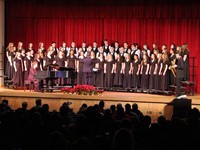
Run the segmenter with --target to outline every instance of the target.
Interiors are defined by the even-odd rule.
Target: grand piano
[[[35,76],[34,77],[34,78],[39,79],[39,87],[40,91],[42,91],[43,92],[46,88],[46,91],[50,91],[51,93],[55,88],[55,87],[59,88],[59,86],[55,86],[54,81],[55,80],[60,78],[64,78],[71,79],[71,84],[70,86],[74,87],[75,73],[75,69],[73,68],[64,67],[60,67],[56,65],[52,64],[54,65],[50,65],[46,67],[43,67],[46,69],[42,71],[37,71]],[[44,85],[44,80],[46,80],[46,85]]]

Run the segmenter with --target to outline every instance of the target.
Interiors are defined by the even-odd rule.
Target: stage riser
[[[152,118],[152,122],[156,122],[158,117],[161,115],[163,115],[168,119],[170,120],[173,112],[173,107],[171,106],[166,105],[168,104],[156,103],[136,102],[138,105],[140,110],[145,114],[143,115],[150,115]],[[28,98],[10,97],[1,97],[1,99],[5,99],[4,98],[9,100],[9,105],[14,109],[21,107],[22,102],[26,101],[28,104],[28,109],[29,109],[35,105],[35,98]],[[65,102],[69,101],[67,100],[63,99],[56,99],[42,98],[42,104],[48,104],[50,109],[50,111],[57,110],[55,111],[59,111],[60,106]],[[70,107],[73,108],[74,112],[77,112],[82,104],[85,103],[89,106],[91,105],[98,104],[99,102],[99,100],[80,100],[72,99],[74,100],[69,100],[72,104],[71,103]],[[132,105],[134,103],[136,103],[133,101],[134,102],[117,101],[113,101],[105,100],[105,108],[109,108],[112,105],[116,105],[119,103],[120,103],[124,106],[123,107],[128,103]]]

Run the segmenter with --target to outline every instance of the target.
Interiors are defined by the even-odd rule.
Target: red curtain
[[[173,43],[180,46],[183,43],[188,43],[191,57],[196,57],[195,62],[195,75],[194,79],[197,84],[195,85],[196,91],[200,92],[200,68],[196,65],[200,64],[200,56],[199,52],[200,42],[200,5],[197,0],[187,1],[189,0],[148,0],[150,1],[142,0],[85,0],[81,1],[77,0],[59,0],[55,1],[45,0],[6,0],[6,44],[11,41],[16,44],[21,40],[26,48],[30,41],[34,44],[36,50],[39,42],[45,42],[46,49],[54,40],[59,47],[63,41],[66,41],[68,45],[74,40],[79,47],[84,40],[90,45],[95,39],[100,46],[103,39],[108,39],[110,43],[118,40],[122,45],[126,40],[129,44],[137,42],[140,46],[146,42],[151,50],[153,42],[157,43],[160,48],[162,44],[166,44],[168,47]],[[192,67],[191,69],[191,76],[192,74]]]

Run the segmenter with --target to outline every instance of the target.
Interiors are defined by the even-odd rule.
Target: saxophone
[[[170,64],[169,68],[172,72],[173,76],[176,77],[176,73],[175,64],[175,60],[173,61],[171,61],[171,66]]]

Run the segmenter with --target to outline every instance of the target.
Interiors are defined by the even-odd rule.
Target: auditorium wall
[[[4,83],[4,76],[3,78],[4,72],[4,47],[5,41],[4,42],[5,35],[4,37],[5,31],[4,27],[5,21],[4,16],[5,18],[4,4],[5,4],[4,0],[0,0],[0,87],[3,87]]]

